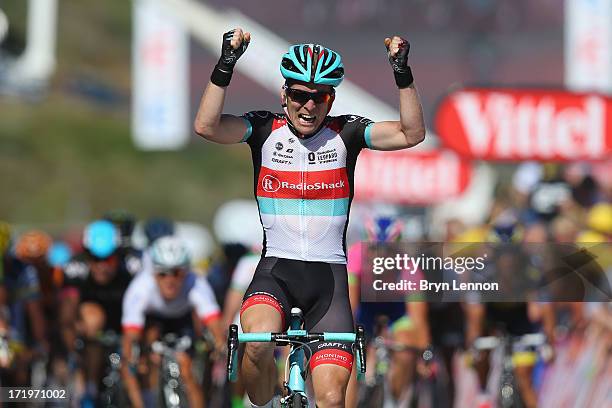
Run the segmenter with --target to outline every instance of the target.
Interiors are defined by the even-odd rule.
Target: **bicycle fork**
[[[281,398],[281,404],[287,404],[282,406],[288,406],[292,403],[294,398],[301,398],[304,406],[306,406],[307,399],[306,395],[305,386],[306,372],[304,368],[304,352],[303,347],[292,345],[289,357],[289,378],[285,380],[284,386],[288,393],[286,397]],[[290,331],[298,331],[302,329],[303,323],[303,312],[298,308],[292,308],[291,312]]]

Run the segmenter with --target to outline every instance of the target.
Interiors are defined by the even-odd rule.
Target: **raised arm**
[[[197,134],[210,141],[226,144],[237,143],[243,139],[248,129],[247,122],[242,118],[232,115],[222,114],[226,92],[232,76],[234,67],[237,61],[247,48],[250,41],[250,33],[244,32],[239,27],[224,34],[221,56],[212,73],[211,78],[204,91],[194,123],[194,129]]]
[[[398,36],[391,38],[386,38],[385,42],[388,52],[389,60],[393,69],[395,78],[399,91],[400,120],[378,122],[373,125],[370,134],[370,146],[376,150],[397,150],[411,147],[423,141],[425,136],[425,126],[422,108],[411,70],[407,63],[410,44],[404,39]]]

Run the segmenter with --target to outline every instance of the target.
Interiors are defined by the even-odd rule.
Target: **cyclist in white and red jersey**
[[[212,290],[205,279],[196,275],[189,270],[190,261],[186,247],[180,239],[174,236],[166,236],[156,240],[149,251],[154,273],[141,273],[130,283],[123,300],[123,312],[121,321],[123,329],[123,352],[125,361],[133,362],[134,356],[133,345],[143,340],[149,343],[167,333],[173,333],[179,336],[194,336],[195,331],[193,313],[211,331],[219,346],[223,345],[223,336],[220,324],[221,314]],[[190,354],[183,352],[178,352],[177,359],[191,406],[204,406],[204,398],[192,372]],[[127,364],[122,367],[123,377],[132,405],[138,407],[144,406],[135,372]]]
[[[328,116],[335,97],[335,89],[344,79],[344,68],[339,53],[317,44],[293,45],[281,59],[280,69],[285,81],[280,93],[284,112],[253,111],[241,116],[222,114],[225,97],[237,59],[246,51],[251,35],[238,28],[224,34],[221,57],[204,92],[194,125],[196,133],[210,141],[226,144],[245,142],[250,145],[254,166],[254,188],[264,232],[262,257],[243,302],[241,317],[244,332],[278,332],[286,327],[291,307],[300,307],[305,314],[306,330],[345,332],[354,330],[348,295],[345,245],[344,241],[353,189],[354,168],[360,149],[397,150],[414,146],[424,139],[425,129],[421,106],[408,61],[409,43],[399,36],[384,39],[399,91],[400,121],[375,122],[355,115]],[[310,363],[317,407],[344,407],[345,393],[352,364],[352,352],[349,344],[320,342],[311,346],[313,353]],[[249,343],[246,348],[241,371],[251,401],[258,406],[269,406],[276,382],[274,378],[273,344]]]

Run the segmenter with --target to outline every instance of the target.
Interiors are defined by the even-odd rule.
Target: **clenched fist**
[[[398,36],[394,36],[391,38],[385,38],[384,42],[387,49],[390,63],[394,71],[400,73],[406,72],[407,68],[407,61],[410,48],[410,45],[408,41]]]
[[[221,57],[219,61],[219,68],[227,72],[232,71],[237,61],[246,50],[249,44],[251,36],[249,32],[244,32],[241,28],[237,28],[225,33],[223,36],[223,40],[221,53]]]

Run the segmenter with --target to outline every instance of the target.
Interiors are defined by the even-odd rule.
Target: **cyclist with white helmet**
[[[328,116],[335,98],[335,89],[344,80],[344,66],[339,53],[318,44],[300,44],[291,46],[280,62],[280,70],[285,82],[280,90],[283,112],[253,111],[240,116],[222,114],[225,97],[236,62],[246,50],[251,38],[250,34],[238,28],[224,34],[221,57],[204,92],[194,124],[195,132],[210,141],[226,144],[245,142],[250,145],[254,166],[255,193],[264,230],[264,246],[261,260],[242,306],[241,321],[244,332],[278,332],[286,327],[291,307],[300,307],[305,313],[306,330],[343,332],[355,330],[349,303],[346,268],[345,235],[353,192],[354,169],[360,149],[397,150],[414,146],[424,139],[425,129],[421,106],[408,62],[409,43],[397,35],[384,41],[399,90],[400,121],[375,122],[356,115]],[[316,403],[320,407],[343,407],[353,359],[350,344],[322,342],[311,346],[313,353],[310,363]],[[258,406],[270,406],[275,384],[274,374],[273,345],[250,342],[246,347],[241,372],[251,401]]]
[[[173,333],[179,336],[193,336],[202,327],[194,327],[194,312],[202,325],[207,326],[217,341],[218,346],[222,347],[225,338],[220,324],[220,311],[211,288],[204,278],[193,273],[190,269],[190,259],[187,248],[182,240],[174,235],[157,238],[150,249],[150,256],[153,266],[153,273],[141,273],[131,283],[124,297],[122,322],[123,330],[123,349],[124,361],[131,362],[134,356],[133,345],[143,340],[149,345],[164,334]],[[188,353],[180,352],[177,356],[183,381],[186,387],[190,406],[199,407],[205,406],[202,391],[196,381],[191,368],[192,359]],[[144,406],[139,384],[133,370],[126,363],[121,369],[131,402],[136,407]],[[155,378],[155,370],[149,370],[150,378]]]

